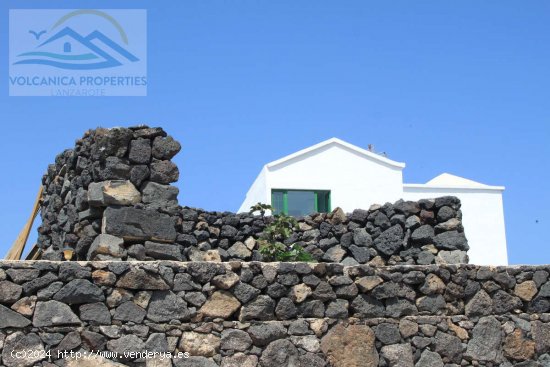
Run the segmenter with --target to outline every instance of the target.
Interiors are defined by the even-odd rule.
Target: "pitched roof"
[[[501,191],[505,189],[505,186],[494,186],[488,185],[468,179],[462,177],[447,173],[443,173],[430,180],[424,184],[404,184],[405,187],[414,188],[423,188],[430,187],[447,188],[470,189],[477,189],[494,190]]]
[[[271,162],[266,165],[267,168],[273,168],[279,165],[286,163],[291,160],[322,149],[329,146],[337,146],[354,152],[360,155],[383,164],[402,169],[405,167],[405,163],[394,161],[378,154],[364,149],[349,143],[334,137],[324,141],[279,159]]]
[[[431,185],[453,186],[480,187],[484,187],[489,186],[469,179],[447,173],[443,173],[426,182],[426,184]]]

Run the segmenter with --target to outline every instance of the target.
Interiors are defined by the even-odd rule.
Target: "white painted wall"
[[[332,207],[340,206],[344,211],[351,211],[357,208],[368,208],[372,203],[379,202],[394,201],[402,195],[402,170],[404,165],[359,149],[337,139],[332,139],[266,165],[249,190],[244,201],[239,208],[239,212],[247,212],[250,207],[258,202],[271,203],[271,189],[297,189],[330,190]]]
[[[405,185],[403,195],[404,200],[415,200],[450,195],[458,197],[461,201],[462,221],[470,248],[468,252],[470,263],[480,265],[507,265],[508,263],[502,195],[503,190],[498,188],[485,189],[481,188],[453,187],[440,187],[425,185]]]
[[[250,209],[250,207],[258,203],[264,203],[271,204],[271,192],[268,188],[267,181],[267,168],[264,166],[260,173],[255,180],[246,195],[245,199],[239,208],[238,212],[248,212]]]
[[[318,151],[308,153],[279,165],[269,168],[268,192],[272,189],[303,189],[330,190],[332,207],[340,206],[344,211],[350,211],[359,207],[368,207],[376,200],[387,201],[399,196],[401,191],[402,171],[398,168],[380,164],[341,147],[332,144],[322,148]]]
[[[463,223],[470,247],[469,253],[470,263],[482,265],[508,265],[502,197],[503,187],[497,186],[489,186],[444,173],[425,184],[403,184],[402,170],[406,165],[377,155],[334,138],[265,165],[249,190],[238,212],[247,212],[251,206],[257,203],[271,203],[271,189],[331,190],[331,208],[341,207],[345,212],[350,212],[357,208],[369,208],[373,203],[383,204],[387,202],[394,202],[402,198],[406,200],[416,200],[449,195],[457,196],[462,201]]]

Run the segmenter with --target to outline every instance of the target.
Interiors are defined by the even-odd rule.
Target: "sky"
[[[44,172],[59,152],[70,147],[88,128],[144,124],[160,126],[182,143],[182,150],[174,159],[180,170],[180,204],[212,210],[237,210],[249,187],[264,164],[334,136],[364,148],[372,143],[378,151],[385,151],[390,159],[406,163],[404,182],[423,183],[445,171],[490,185],[505,185],[504,202],[509,264],[549,264],[550,256],[548,237],[550,217],[549,175],[547,160],[550,155],[550,3],[546,1],[320,1],[124,1],[93,1],[96,9],[131,8],[147,9],[147,63],[148,91],[146,97],[8,97],[8,9],[31,8],[87,8],[89,1],[4,1],[0,2],[0,72],[0,173],[0,254],[5,254],[28,218]],[[28,242],[36,240],[34,230]]]

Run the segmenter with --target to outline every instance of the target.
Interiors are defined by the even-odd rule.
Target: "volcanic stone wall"
[[[208,262],[70,262],[0,262],[0,346],[3,366],[101,366],[119,366],[115,361],[130,366],[337,366],[547,366],[550,362],[550,266],[488,267],[469,265],[449,265],[372,267],[364,265],[346,267],[339,264]],[[144,351],[188,355],[161,360]],[[111,353],[107,359],[85,355],[93,350]],[[57,351],[77,354],[66,354],[61,362]],[[47,350],[51,352],[51,361],[46,356]]]
[[[41,259],[61,260],[63,248],[74,248],[76,255],[74,260],[154,260],[158,259],[203,261],[262,260],[257,243],[263,230],[274,218],[255,215],[213,212],[178,206],[178,189],[170,184],[179,178],[178,168],[170,160],[182,147],[160,128],[138,127],[89,130],[73,149],[67,150],[58,156],[43,179],[44,193],[41,208],[42,224],[39,228],[38,244],[42,251]],[[413,202],[401,200],[393,204],[373,205],[368,210],[357,209],[348,215],[338,208],[328,214],[315,214],[298,219],[299,227],[286,242],[301,244],[318,261],[351,265],[368,263],[374,265],[452,263],[467,263],[468,246],[461,220],[460,201],[454,196]]]
[[[317,213],[301,218],[288,243],[300,243],[317,261],[310,263],[264,263],[257,242],[273,217],[210,211],[178,206],[178,188],[169,185],[177,180],[180,172],[170,160],[182,147],[160,128],[139,127],[89,130],[73,149],[61,153],[43,178],[44,191],[38,242],[44,261],[0,261],[0,366],[15,367],[43,366],[114,367],[118,366],[181,367],[365,367],[550,366],[550,266],[492,267],[468,265],[468,245],[461,221],[460,200],[450,196],[413,202],[401,200],[347,213],[338,208],[327,214]],[[74,261],[61,261],[63,248],[75,249]]]
[[[66,247],[75,249],[80,260],[86,258],[94,239],[102,232],[102,221],[104,211],[124,206],[129,210],[141,213],[142,231],[149,231],[140,234],[150,239],[169,240],[175,240],[175,220],[178,209],[177,195],[179,190],[169,184],[178,180],[179,174],[178,167],[169,160],[182,149],[180,144],[168,135],[160,128],[150,128],[146,126],[138,126],[130,128],[97,129],[86,132],[82,139],[77,140],[75,148],[66,150],[55,158],[55,164],[51,164],[43,178],[43,199],[41,207],[42,224],[39,228],[38,246],[43,250],[42,259],[61,259],[61,250]],[[102,256],[121,257],[114,247]],[[156,232],[169,231],[168,235]]]
[[[298,219],[298,228],[286,242],[299,244],[312,254],[316,261],[352,265],[368,263],[374,265],[454,263],[468,263],[467,250],[469,249],[461,222],[460,201],[455,197],[448,196],[435,199],[423,200],[416,202],[400,200],[393,204],[373,205],[368,210],[356,209],[350,214],[345,214],[339,207],[331,213],[318,213]],[[189,260],[200,261],[215,259],[226,261],[230,260],[259,261],[263,260],[256,243],[265,227],[274,218],[240,214],[210,212],[182,207],[176,243],[182,246],[183,256]]]

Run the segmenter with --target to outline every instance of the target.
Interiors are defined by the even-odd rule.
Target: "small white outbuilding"
[[[382,204],[399,200],[415,200],[450,195],[457,196],[462,202],[463,223],[470,247],[469,253],[470,263],[482,265],[508,265],[502,195],[504,186],[491,186],[446,173],[441,174],[424,184],[404,184],[402,172],[406,165],[336,138],[332,138],[272,162],[265,165],[247,193],[238,212],[247,212],[255,203],[270,203],[276,211],[296,216],[309,214],[313,212],[328,212],[337,207],[341,207],[345,212],[350,212],[357,208],[369,208],[371,204]]]

